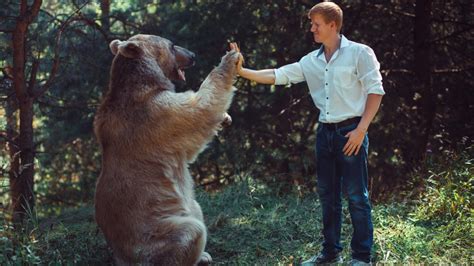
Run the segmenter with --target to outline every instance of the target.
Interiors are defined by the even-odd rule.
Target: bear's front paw
[[[231,71],[234,75],[235,74],[237,70],[237,66],[239,65],[240,59],[241,61],[243,57],[242,57],[241,53],[238,52],[234,50],[231,50],[224,55],[221,61],[221,66],[227,70]]]

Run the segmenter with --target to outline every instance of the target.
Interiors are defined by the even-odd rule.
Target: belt
[[[336,130],[340,128],[348,126],[354,124],[359,123],[361,119],[361,117],[355,117],[336,123],[322,123],[327,129],[332,130]]]

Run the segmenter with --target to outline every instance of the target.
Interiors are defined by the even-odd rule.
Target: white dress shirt
[[[362,116],[364,111],[368,94],[376,94],[385,95],[382,84],[382,77],[379,70],[380,66],[372,49],[365,45],[350,41],[341,34],[341,41],[339,49],[333,55],[328,63],[325,58],[323,45],[318,49],[306,55],[298,62],[286,65],[274,70],[275,74],[275,85],[284,85],[293,84],[305,81],[307,82],[313,101],[318,109],[320,110],[319,121],[323,123],[337,123],[358,116]]]

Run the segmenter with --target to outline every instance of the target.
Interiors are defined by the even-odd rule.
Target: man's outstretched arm
[[[243,77],[243,78],[251,80],[261,84],[275,84],[275,78],[274,69],[253,70],[251,69],[244,68],[240,68],[238,72],[239,76]]]

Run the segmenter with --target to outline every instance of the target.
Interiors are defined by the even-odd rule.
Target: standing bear
[[[96,186],[95,203],[95,218],[113,252],[114,262],[118,265],[140,264],[149,265],[187,265],[208,264],[212,257],[204,251],[207,234],[200,205],[195,201],[193,182],[188,166],[213,138],[222,123],[229,118],[226,113],[233,96],[233,83],[236,76],[236,67],[242,56],[234,50],[227,53],[204,81],[197,92],[191,91],[176,93],[173,82],[185,80],[184,69],[194,65],[194,54],[162,37],[150,35],[136,35],[125,41],[113,40],[109,46],[115,57],[111,67],[109,88],[95,116],[94,129],[102,150],[102,170]]]

